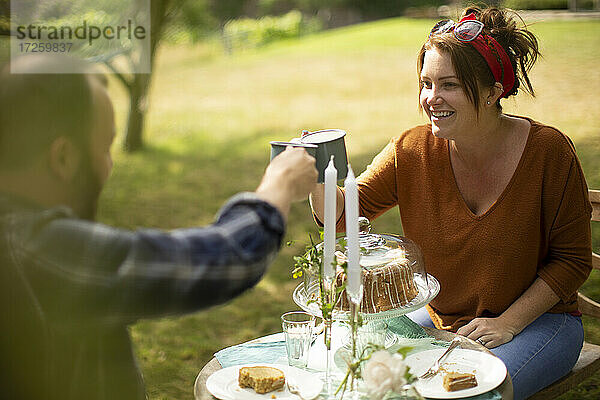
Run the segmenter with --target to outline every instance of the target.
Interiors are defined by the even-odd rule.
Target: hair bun
[[[540,55],[537,39],[533,33],[528,30],[524,21],[516,12],[506,9],[501,9],[494,7],[490,7],[483,10],[477,7],[468,7],[462,12],[462,17],[474,13],[478,20],[484,24],[484,29],[485,33],[491,36],[504,48],[508,55],[515,72],[515,83],[512,90],[505,97],[516,94],[520,86],[524,85],[526,91],[534,96],[534,91],[528,76],[528,74]],[[522,27],[517,24],[518,19],[521,23]]]

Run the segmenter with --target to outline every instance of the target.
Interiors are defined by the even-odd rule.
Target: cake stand
[[[386,311],[375,313],[359,313],[365,323],[395,318],[419,309],[423,307],[436,297],[440,290],[440,285],[436,278],[428,274],[426,278],[420,274],[415,274],[414,281],[418,289],[418,293],[415,298],[405,305]],[[322,314],[318,302],[313,299],[319,299],[319,285],[316,281],[309,285],[307,292],[304,282],[299,284],[293,292],[293,298],[296,304],[306,312],[317,317],[322,318]],[[340,322],[348,322],[350,319],[350,312],[337,309],[332,312],[332,320]],[[387,348],[396,343],[396,337],[388,331],[385,338],[385,342],[384,346]],[[344,347],[348,346],[348,338],[344,342]]]
[[[375,313],[360,313],[365,322],[395,318],[419,309],[423,307],[436,297],[440,290],[440,285],[436,278],[428,274],[426,276],[419,274],[415,274],[414,281],[418,289],[418,293],[415,298],[405,305],[386,311]],[[318,302],[315,300],[319,299],[319,285],[316,281],[306,288],[304,282],[299,284],[293,292],[293,299],[296,304],[306,312],[320,318],[322,317],[321,311]],[[349,311],[345,311],[337,309],[333,311],[333,320],[340,321],[349,321],[350,315]]]

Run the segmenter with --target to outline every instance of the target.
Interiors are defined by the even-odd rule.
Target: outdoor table
[[[194,396],[196,400],[211,400],[215,399],[206,388],[206,381],[211,374],[222,368],[217,359],[213,357],[200,371],[196,378],[194,386]],[[512,381],[508,373],[505,379],[500,386],[496,388],[504,400],[513,400],[513,390]],[[438,329],[424,327],[427,334],[438,340],[445,341],[451,341],[456,334]],[[462,348],[475,350],[485,352],[492,354],[488,349],[480,344],[467,338],[465,343],[461,345]],[[252,340],[260,342],[261,338]]]

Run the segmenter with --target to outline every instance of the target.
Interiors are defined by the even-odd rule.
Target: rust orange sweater
[[[404,234],[418,244],[423,252],[427,271],[439,280],[442,290],[427,308],[437,327],[454,331],[474,318],[499,316],[540,276],[561,299],[549,312],[571,312],[577,310],[577,290],[587,277],[591,269],[590,203],[583,173],[570,140],[557,130],[530,120],[532,125],[522,157],[508,185],[494,204],[483,215],[475,216],[466,205],[457,187],[450,161],[447,140],[433,137],[430,125],[416,127],[393,139],[358,178],[360,214],[372,220],[394,206],[399,206]],[[345,221],[343,217],[338,221],[338,231],[345,231]]]

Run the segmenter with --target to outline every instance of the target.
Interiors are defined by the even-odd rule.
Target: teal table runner
[[[223,368],[250,363],[287,364],[287,357],[284,336],[282,332],[265,337],[259,342],[253,342],[245,343],[220,350],[215,356]],[[387,320],[388,330],[396,336],[396,343],[388,350],[393,351],[402,346],[408,346],[413,347],[412,353],[443,347],[447,347],[449,343],[437,340],[427,334],[423,328],[405,316]],[[487,393],[467,398],[473,400],[501,400],[501,394],[494,390]],[[314,352],[325,352],[323,341],[320,337],[314,342],[310,355]],[[309,369],[316,370],[309,361]]]

